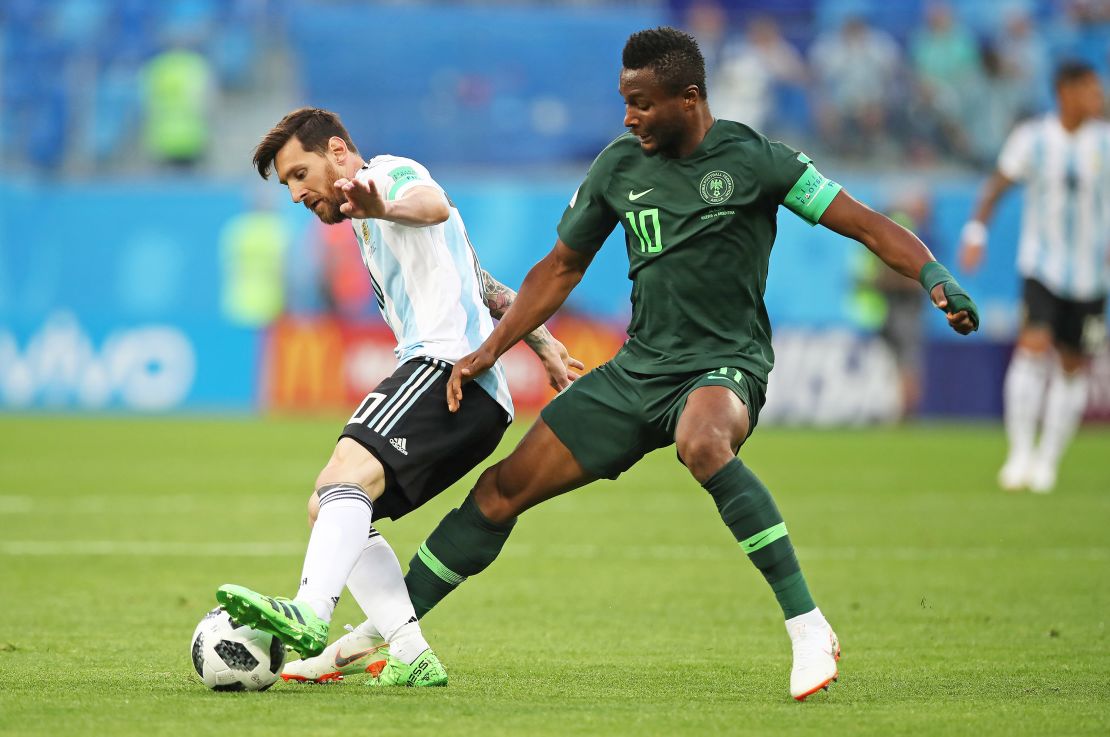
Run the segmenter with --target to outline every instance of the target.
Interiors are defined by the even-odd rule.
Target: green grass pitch
[[[816,598],[842,638],[841,681],[802,705],[788,698],[789,645],[773,596],[722,525],[709,499],[667,450],[657,452],[615,483],[601,482],[525,514],[499,562],[463,586],[426,618],[424,631],[451,672],[447,690],[371,692],[354,679],[331,686],[278,685],[264,694],[209,693],[196,679],[188,658],[189,636],[222,582],[238,582],[272,594],[294,594],[307,535],[303,505],[342,419],[98,419],[8,416],[0,422],[0,735],[124,735],[724,735],[1110,735],[1110,431],[1088,428],[1070,449],[1056,494],[1044,496],[1004,494],[992,483],[1004,446],[998,426],[926,426],[846,432],[760,428],[743,455],[776,494]],[[408,518],[379,525],[405,565],[420,541],[464,492],[472,476]],[[335,627],[362,620],[348,595],[337,610]],[[521,420],[498,453],[504,455],[529,423]]]

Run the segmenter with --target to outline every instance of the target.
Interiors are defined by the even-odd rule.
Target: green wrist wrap
[[[923,266],[919,275],[919,281],[927,292],[931,292],[937,284],[948,281],[955,281],[952,275],[943,265],[936,261],[929,261]]]
[[[944,293],[948,303],[946,310],[947,314],[953,314],[963,311],[967,311],[976,331],[979,326],[979,316],[976,304],[943,265],[935,261],[929,261],[922,268],[918,280],[930,295],[934,287],[939,284],[943,284]]]

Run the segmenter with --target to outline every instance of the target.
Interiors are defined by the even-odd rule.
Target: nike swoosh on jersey
[[[634,193],[631,189],[629,195],[629,201],[635,201],[644,196],[655,189],[651,188],[639,193]]]

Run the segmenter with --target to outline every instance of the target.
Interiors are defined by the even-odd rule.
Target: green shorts
[[[585,470],[598,477],[615,479],[650,451],[673,444],[679,419],[689,394],[699,387],[712,385],[725,386],[734,392],[749,410],[749,436],[757,424],[760,410],[764,404],[766,387],[761,381],[741,369],[727,367],[710,371],[661,375],[646,375],[627,371],[614,359],[582,376],[552,400],[541,412],[542,418]]]

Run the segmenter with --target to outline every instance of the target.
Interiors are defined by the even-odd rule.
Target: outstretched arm
[[[984,186],[972,217],[963,227],[961,232],[960,265],[965,271],[974,272],[981,265],[987,242],[987,226],[992,216],[998,201],[1004,193],[1016,183],[996,170]]]
[[[576,372],[585,368],[582,362],[569,356],[565,346],[553,336],[543,324],[523,337],[523,341],[533,350],[540,359],[548,373],[550,386],[557,390],[561,390],[579,377]],[[481,271],[486,304],[493,318],[500,320],[516,299],[517,295],[513,290],[498,281],[486,271]]]
[[[573,250],[558,239],[553,249],[529,271],[522,284],[518,295],[491,334],[476,351],[462,358],[455,364],[447,388],[447,400],[450,411],[456,411],[462,398],[462,384],[490,368],[502,354],[526,335],[532,332],[554,314],[581,279],[592,258],[592,254],[586,254]]]
[[[843,190],[836,195],[819,220],[820,224],[840,234],[854,239],[862,243],[886,264],[903,275],[919,280],[929,293],[935,305],[946,312],[949,323],[953,329],[962,334],[969,333],[978,328],[979,318],[975,304],[942,266],[936,262],[931,252],[912,232],[855,200]]]
[[[371,218],[389,221],[412,227],[422,227],[439,224],[447,220],[450,215],[450,208],[442,192],[430,186],[415,186],[396,200],[389,200],[384,197],[373,180],[364,180],[341,178],[334,183],[335,190],[347,200],[340,205],[340,211],[349,217],[364,219]]]

